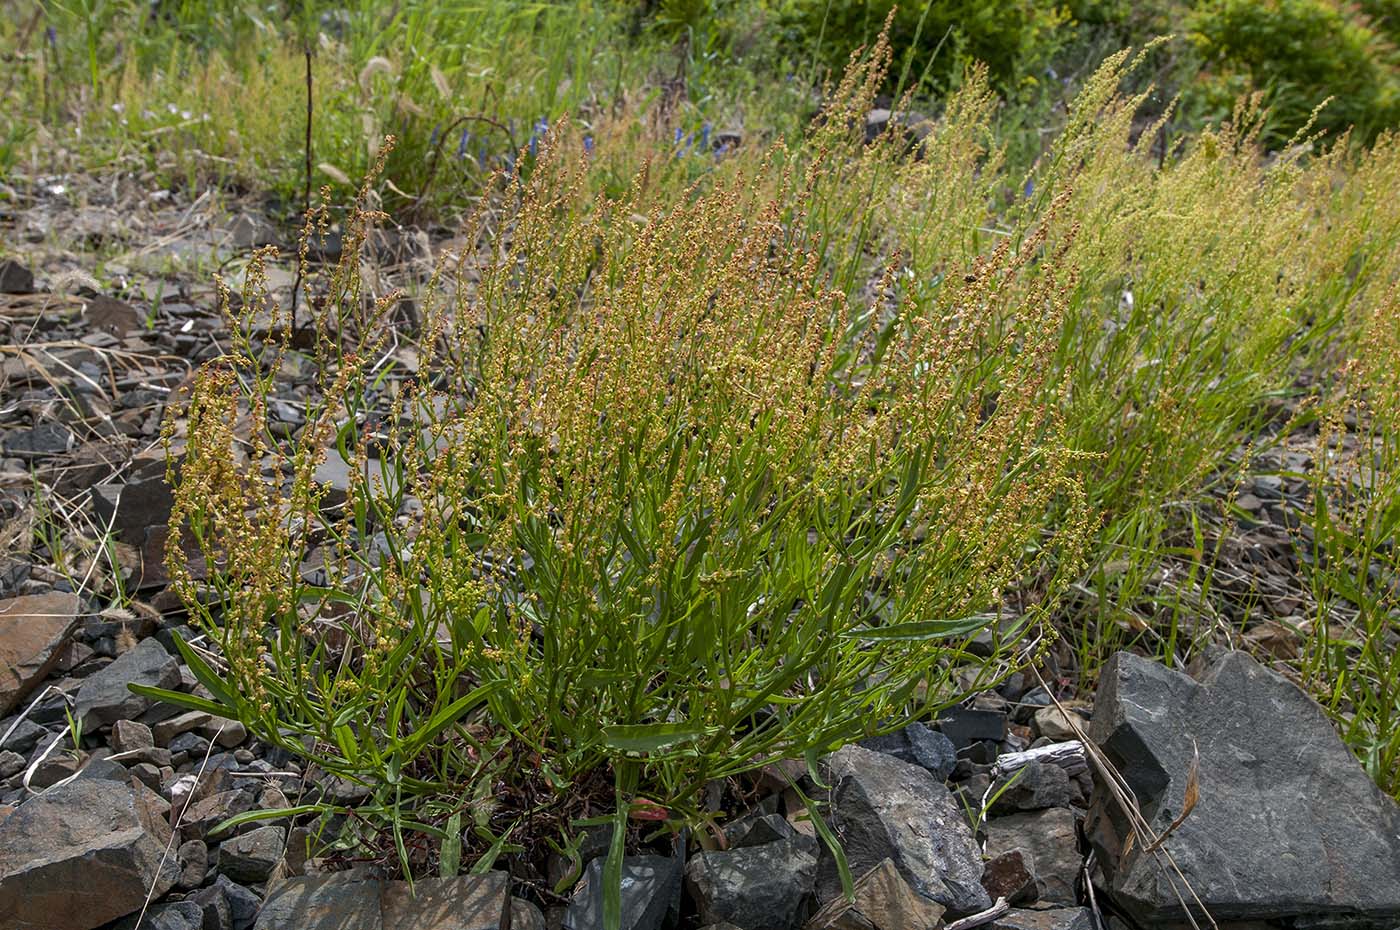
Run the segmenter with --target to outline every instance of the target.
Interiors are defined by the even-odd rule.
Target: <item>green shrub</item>
[[[897,3],[893,0],[867,0],[855,3],[841,3],[828,0],[794,0],[785,10],[787,21],[800,38],[794,57],[816,60],[839,72],[853,48],[872,45],[893,10],[889,33],[894,65],[884,89],[891,93],[907,69],[906,90],[926,76],[930,89],[945,89],[957,82],[972,61],[985,63],[996,86],[1009,92],[1041,80],[1064,38],[1065,13],[1056,6],[1024,0],[981,2],[974,0],[933,0],[929,4]]]
[[[1334,98],[1318,117],[1317,128],[1336,132],[1354,125],[1367,139],[1400,120],[1400,71],[1393,47],[1373,28],[1347,8],[1327,0],[1206,0],[1194,10],[1188,21],[1192,38],[1206,61],[1198,92],[1220,112],[1227,112],[1240,95],[1252,89],[1264,90],[1271,113],[1269,140],[1285,141],[1309,121],[1311,112],[1328,97]]]

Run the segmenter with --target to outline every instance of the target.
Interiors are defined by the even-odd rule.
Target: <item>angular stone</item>
[[[679,912],[682,874],[679,860],[658,856],[637,856],[623,858],[621,930],[659,930],[663,926],[674,923]],[[603,930],[603,858],[591,860],[575,890],[562,922],[562,930]]]
[[[293,877],[272,888],[257,917],[256,930],[338,930],[343,927],[358,930],[499,930],[510,911],[509,878],[505,872],[490,872],[484,875],[420,880],[410,888],[407,882],[376,880],[361,871]]]
[[[999,778],[992,790],[995,799],[990,808],[994,814],[1038,810],[1054,807],[1069,807],[1076,793],[1070,777],[1064,769],[1055,764],[1032,761],[1013,774]]]
[[[1226,652],[1192,677],[1127,653],[1116,654],[1103,669],[1090,734],[1133,791],[1151,830],[1160,835],[1181,815],[1194,758],[1198,755],[1198,803],[1163,843],[1198,898],[1216,920],[1275,920],[1297,924],[1326,922],[1329,927],[1391,926],[1400,918],[1400,808],[1375,785],[1337,735],[1321,709],[1296,686],[1241,652]],[[1148,925],[1182,921],[1185,914],[1171,883],[1177,879],[1138,841],[1123,855],[1128,829],[1126,817],[1104,786],[1095,785],[1088,830],[1110,894],[1137,922]]]
[[[999,742],[1006,738],[1006,714],[998,711],[980,710],[961,707],[953,707],[944,711],[939,717],[937,722],[940,730],[954,745],[958,751],[966,750],[975,743],[984,741]]]
[[[73,447],[73,435],[67,427],[57,423],[44,423],[32,428],[16,430],[5,435],[0,447],[6,455],[23,459],[28,461],[64,454]]]
[[[160,721],[150,728],[155,745],[168,747],[171,740],[180,735],[196,729],[206,724],[213,719],[212,715],[202,711],[188,711],[166,720]]]
[[[919,765],[927,770],[939,781],[947,781],[957,761],[957,750],[952,741],[942,732],[930,729],[923,723],[915,721],[899,731],[862,740],[859,745],[864,748],[894,756],[906,762]]]
[[[74,593],[52,592],[47,594],[23,596],[0,601],[0,715],[6,714],[24,700],[54,668],[61,656],[61,650],[80,625],[81,599]]]
[[[1066,706],[1065,711],[1053,705],[1042,708],[1035,712],[1033,719],[1034,728],[1042,737],[1059,742],[1080,738],[1069,717],[1073,716],[1077,718],[1072,722],[1082,729],[1086,727],[1086,722]]]
[[[700,913],[700,920],[705,923],[728,921],[740,927],[762,927],[771,930],[786,930],[800,926],[813,891],[817,862],[817,843],[804,835],[769,843],[726,850],[702,851],[693,857],[686,866],[686,886]]]
[[[138,721],[120,719],[114,722],[112,730],[111,743],[114,750],[119,753],[131,752],[155,747],[151,728]]]
[[[760,816],[751,816],[742,818],[726,826],[724,832],[728,850],[750,846],[757,846],[792,838],[799,834],[783,816],[778,814],[767,814]]]
[[[90,329],[108,333],[119,338],[144,329],[144,322],[140,313],[128,304],[120,300],[105,296],[99,296],[87,301],[82,316]]]
[[[842,895],[832,899],[815,914],[807,924],[807,930],[937,930],[942,924],[945,908],[916,893],[905,880],[893,860],[887,859],[854,881],[854,901],[848,903]]]
[[[946,786],[923,768],[856,746],[848,746],[823,759],[824,782],[834,786],[825,818],[842,846],[853,874],[862,874],[890,858],[916,892],[958,913],[969,913],[985,909],[992,903],[980,883],[983,867],[981,853],[973,839],[966,817]],[[818,896],[824,901],[841,893],[835,862],[824,848],[818,875]]]
[[[29,294],[34,292],[34,276],[30,269],[11,259],[0,260],[0,293],[11,294]]]
[[[1036,900],[1037,892],[1034,876],[1026,862],[1030,854],[1025,849],[1013,848],[987,860],[982,878],[983,886],[994,900],[1003,898],[1013,904],[1030,903]]]
[[[92,508],[100,526],[109,526],[121,540],[135,546],[143,546],[146,541],[146,531],[148,527],[163,526],[168,522],[173,506],[173,495],[163,472],[145,477],[137,476],[123,484],[103,484],[92,487]]]
[[[236,882],[257,883],[267,880],[281,859],[285,846],[286,832],[283,827],[269,825],[257,828],[224,841],[219,845],[218,864],[220,872]]]
[[[139,914],[130,916],[117,923],[112,930],[203,930],[204,925],[203,910],[200,905],[192,901],[179,901],[153,905],[141,919]]]
[[[1097,930],[1090,908],[1080,907],[1036,909],[1014,909],[999,917],[987,926],[992,930]]]
[[[154,637],[142,641],[102,669],[83,681],[76,698],[75,716],[82,721],[86,732],[121,719],[131,719],[139,716],[152,705],[152,700],[131,692],[127,686],[134,683],[169,689],[174,688],[180,681],[179,664]]]
[[[141,909],[152,885],[157,898],[173,885],[179,872],[173,858],[160,867],[170,828],[159,812],[159,799],[134,780],[125,784],[104,779],[80,778],[28,800],[0,824],[0,925],[10,930],[88,930]]]
[[[183,888],[196,888],[202,884],[208,872],[208,846],[201,840],[195,839],[184,842],[179,846],[177,855],[180,865],[179,886]]]
[[[1065,808],[1050,808],[1045,810],[992,818],[987,824],[987,855],[994,858],[1014,850],[1021,850],[1024,864],[1035,880],[1036,900],[1042,903],[1079,904],[1074,888],[1084,859],[1078,850],[1078,835],[1074,813]]]

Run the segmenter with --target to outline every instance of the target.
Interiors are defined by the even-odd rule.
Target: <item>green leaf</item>
[[[920,641],[963,636],[981,630],[995,621],[995,615],[980,614],[953,620],[940,620],[900,623],[877,627],[866,627],[845,632],[842,637],[874,641]]]
[[[236,710],[199,696],[136,683],[129,683],[128,687],[131,692],[155,700],[192,710],[204,712],[221,717],[231,717],[236,715]]]
[[[603,930],[621,930],[622,921],[621,904],[621,892],[628,805],[623,791],[623,775],[620,770],[616,776],[615,809],[612,818],[612,829],[608,854],[604,863],[602,874]]]
[[[421,727],[416,730],[411,738],[405,744],[402,755],[411,758],[425,745],[458,719],[482,701],[491,693],[501,687],[502,681],[496,680],[480,686],[440,710]]]
[[[439,872],[440,877],[449,878],[455,877],[459,872],[462,848],[461,811],[456,811],[449,817],[446,827],[447,836],[441,843],[440,851]]]
[[[172,638],[183,660],[199,683],[209,690],[215,699],[229,708],[235,708],[241,706],[237,694],[228,687],[224,679],[190,646],[182,638],[178,633],[173,633]]]
[[[318,812],[334,813],[335,808],[314,804],[288,807],[252,810],[232,817],[220,823],[209,831],[209,836],[213,837],[244,824],[264,820],[298,816],[304,814]]]
[[[609,749],[626,752],[651,753],[679,744],[693,741],[713,733],[712,729],[685,722],[607,726],[603,730],[603,742]]]

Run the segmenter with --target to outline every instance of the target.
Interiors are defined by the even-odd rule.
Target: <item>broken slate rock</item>
[[[682,878],[681,863],[676,859],[650,855],[623,858],[621,930],[655,930],[674,925],[679,915]],[[563,930],[603,930],[603,858],[590,861],[575,890],[562,924]]]
[[[129,691],[128,684],[139,684],[171,689],[180,683],[179,664],[165,649],[155,637],[143,640],[105,667],[83,681],[76,698],[75,716],[83,722],[84,729],[88,732],[121,719],[131,719],[139,716],[151,706],[152,700]]]
[[[1076,817],[1068,808],[1056,808],[992,818],[987,824],[986,854],[994,859],[1014,850],[1021,851],[1024,864],[1034,880],[1036,902],[1074,905],[1079,903],[1075,890],[1075,884],[1081,870],[1083,858],[1079,850]]]
[[[1038,909],[1012,909],[989,924],[989,930],[1097,930],[1090,909],[1083,907],[1066,908]]]
[[[362,871],[294,877],[272,888],[254,924],[256,930],[425,930],[499,930],[510,911],[509,875],[499,871],[478,875],[418,880],[411,888],[407,882],[378,880]]]
[[[991,901],[980,883],[983,867],[981,853],[973,839],[966,817],[948,788],[925,769],[852,744],[823,759],[824,781],[832,786],[827,820],[844,850],[852,873],[862,874],[890,858],[916,892],[956,913],[971,913],[990,907]],[[818,873],[818,896],[823,902],[840,894],[841,888],[835,862],[824,846]]]
[[[970,749],[974,744],[982,742],[998,743],[1006,738],[1007,715],[1001,711],[983,710],[955,706],[944,711],[939,717],[937,722],[940,730],[953,744],[956,750],[960,752]]]
[[[1163,843],[1191,889],[1215,920],[1275,920],[1340,928],[1394,926],[1400,918],[1400,808],[1376,786],[1342,742],[1320,708],[1296,686],[1241,652],[1224,652],[1191,676],[1127,653],[1115,654],[1103,670],[1090,734],[1133,791],[1153,833],[1163,835],[1183,814],[1188,783],[1196,781],[1198,801]],[[1149,926],[1183,921],[1185,912],[1166,872],[1138,842],[1124,854],[1129,823],[1104,786],[1095,784],[1088,831],[1112,898],[1141,924]]]
[[[22,459],[28,461],[65,454],[72,448],[74,441],[73,435],[67,427],[58,423],[43,423],[31,428],[15,430],[5,434],[0,446],[5,455]]]
[[[1032,760],[1014,773],[1000,777],[992,788],[993,801],[991,807],[992,814],[1039,810],[1053,807],[1070,807],[1076,795],[1072,781],[1066,770],[1052,763]]]
[[[92,487],[92,507],[99,526],[109,526],[121,540],[136,546],[143,546],[146,541],[146,532],[149,527],[164,526],[169,520],[173,506],[173,494],[163,474],[130,480],[124,484],[103,484]]]
[[[807,923],[807,930],[935,930],[942,926],[945,908],[916,893],[900,873],[893,860],[887,859],[854,881],[854,900],[848,903],[843,896],[834,897]]]
[[[281,859],[285,848],[286,832],[283,827],[269,825],[258,828],[224,841],[219,845],[218,866],[221,873],[236,882],[257,883],[267,880]]]
[[[29,294],[34,292],[34,277],[32,271],[23,265],[11,259],[0,260],[0,293],[11,294]]]
[[[957,749],[947,735],[939,731],[932,730],[923,723],[916,721],[898,731],[862,740],[859,745],[867,749],[891,755],[906,762],[918,765],[926,769],[939,781],[946,781],[951,774],[957,762]]]
[[[88,930],[141,909],[151,886],[157,898],[175,883],[179,870],[173,858],[160,865],[171,830],[161,815],[161,800],[134,780],[124,783],[110,780],[81,778],[31,798],[0,824],[0,925],[10,930]]]
[[[153,905],[142,918],[139,914],[129,916],[116,924],[113,930],[203,930],[204,926],[203,907],[192,901],[180,901]]]
[[[59,662],[62,649],[80,625],[81,600],[73,593],[52,592],[47,594],[23,596],[0,601],[0,716],[8,713],[31,693]]]
[[[808,837],[799,835],[789,839],[736,849],[699,852],[685,867],[686,883],[690,898],[697,904],[703,924],[727,921],[745,930],[789,930],[800,926],[812,894],[817,864],[817,842]]]

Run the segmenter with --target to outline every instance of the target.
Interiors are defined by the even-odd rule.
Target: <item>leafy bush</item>
[[[1201,82],[1200,92],[1220,110],[1227,110],[1242,93],[1253,88],[1263,90],[1272,113],[1271,140],[1284,141],[1308,122],[1311,112],[1328,97],[1334,98],[1318,118],[1317,127],[1335,132],[1355,125],[1367,138],[1400,120],[1400,64],[1393,46],[1367,22],[1348,9],[1328,0],[1205,0],[1189,16],[1188,26],[1208,69]]]
[[[432,834],[469,808],[486,858],[609,807],[686,823],[702,819],[699,790],[712,780],[830,748],[987,686],[1008,670],[1049,598],[1002,629],[993,622],[1012,583],[1072,565],[1085,525],[1071,456],[1053,410],[1040,402],[1064,307],[1065,272],[1032,235],[1021,249],[1000,248],[958,270],[940,292],[893,299],[887,318],[855,317],[800,222],[828,162],[809,163],[800,183],[784,149],[687,192],[653,182],[646,167],[618,199],[590,193],[594,163],[572,133],[556,127],[531,175],[502,191],[504,217],[478,216],[437,282],[413,369],[395,369],[390,297],[371,302],[360,288],[358,251],[377,216],[360,205],[348,227],[346,257],[315,298],[323,310],[308,424],[293,442],[279,437],[267,413],[291,347],[256,333],[286,332],[256,273],[242,299],[236,351],[202,370],[193,393],[178,484],[171,566],[198,625],[217,646],[217,662],[185,650],[220,712],[374,793],[357,821],[392,833],[407,867],[427,864],[401,837],[405,827]],[[316,476],[328,453],[349,464],[347,502],[333,508]],[[1052,544],[1043,540],[1049,513],[1071,515]],[[200,551],[208,580],[191,573],[182,544]],[[836,167],[859,148],[859,128],[829,162]],[[989,648],[970,652],[971,638],[993,627]],[[314,550],[320,578],[303,566]]]
[[[1057,7],[1027,0],[999,0],[990,3],[971,0],[933,0],[929,4],[897,3],[892,0],[865,0],[859,3],[838,3],[825,0],[793,0],[785,16],[800,38],[795,55],[811,60],[812,56],[834,70],[840,70],[853,47],[871,46],[889,18],[888,35],[895,65],[883,90],[890,93],[904,77],[906,90],[926,78],[931,88],[945,89],[957,82],[970,62],[982,62],[988,67],[994,83],[1004,91],[1013,91],[1025,83],[1035,83],[1060,47],[1066,17]]]

